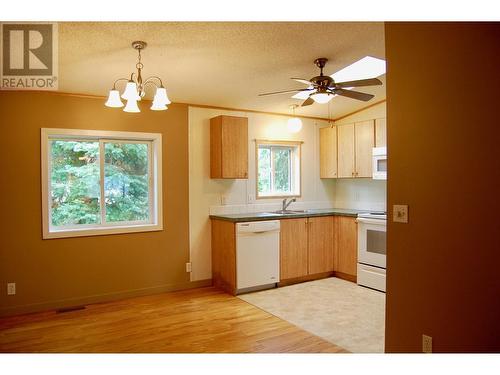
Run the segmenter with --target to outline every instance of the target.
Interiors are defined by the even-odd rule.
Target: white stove
[[[358,284],[385,292],[386,288],[386,230],[387,216],[385,212],[367,212],[358,214],[358,258],[357,281]]]

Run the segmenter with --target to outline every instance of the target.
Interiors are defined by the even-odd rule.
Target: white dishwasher
[[[272,287],[279,282],[280,244],[280,220],[271,220],[269,221],[261,221],[238,223],[236,226],[236,286],[237,292],[247,291]]]

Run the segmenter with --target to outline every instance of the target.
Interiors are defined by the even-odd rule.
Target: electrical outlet
[[[7,294],[10,295],[15,295],[16,293],[16,283],[8,283],[7,286]]]
[[[422,352],[425,353],[432,353],[432,337],[431,337],[424,334],[422,336]]]
[[[248,194],[247,201],[247,203],[254,203],[255,199],[254,195],[252,194]]]
[[[220,197],[221,205],[226,205],[226,197],[225,195],[221,195]]]
[[[192,271],[192,266],[191,262],[187,262],[186,265],[186,272],[189,273]]]
[[[393,205],[393,222],[408,223],[408,205]]]

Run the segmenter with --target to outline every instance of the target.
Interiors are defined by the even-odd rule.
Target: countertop
[[[346,216],[355,217],[362,212],[367,212],[367,210],[339,209],[333,208],[331,209],[315,209],[305,210],[305,212],[285,213],[285,214],[270,212],[245,213],[221,215],[210,215],[210,219],[221,220],[233,222],[247,222],[251,221],[274,220],[288,218],[299,218],[323,216]]]

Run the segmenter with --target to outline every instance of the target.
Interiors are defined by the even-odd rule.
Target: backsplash
[[[386,180],[358,179],[337,179],[335,185],[335,192],[333,204],[335,208],[342,208],[368,210],[379,211],[386,211]]]

